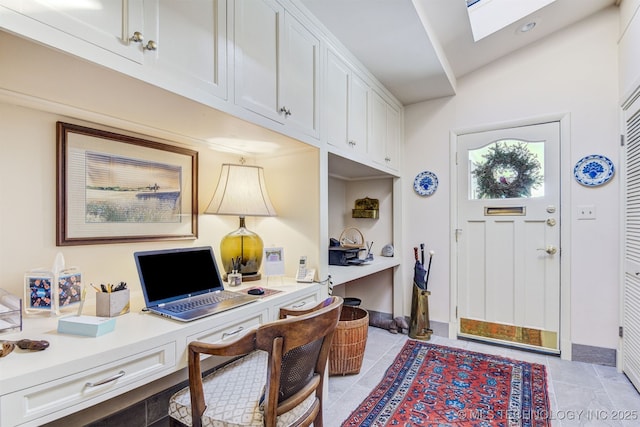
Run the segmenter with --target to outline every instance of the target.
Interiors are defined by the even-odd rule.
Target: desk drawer
[[[164,372],[168,373],[174,368],[176,360],[175,349],[175,342],[166,344],[129,357],[40,385],[6,395],[0,398],[1,425],[18,425],[42,416],[44,420],[55,419],[47,416],[62,410],[61,416],[92,405],[128,390],[119,390],[126,387],[133,388],[138,381],[148,382],[152,376]],[[76,406],[72,411],[67,409]]]
[[[187,337],[187,344],[193,341],[197,341],[211,343],[218,343],[226,341],[231,341],[245,333],[249,330],[258,326],[266,322],[266,312],[262,311],[257,313],[253,313],[246,318],[240,319],[237,321],[224,324],[217,328],[211,328],[196,334],[191,335]]]
[[[295,309],[299,309],[299,310],[311,308],[318,303],[318,295],[319,294],[315,293],[310,295],[306,295],[279,305],[276,308],[275,318],[278,318],[280,308]]]

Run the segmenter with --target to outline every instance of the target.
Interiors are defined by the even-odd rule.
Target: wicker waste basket
[[[358,307],[343,305],[340,320],[334,334],[333,341],[330,349],[329,362],[329,375],[335,375],[358,374],[362,365],[367,338],[369,319],[368,311]]]

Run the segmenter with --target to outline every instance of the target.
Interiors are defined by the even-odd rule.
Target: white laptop
[[[135,252],[134,254],[147,309],[155,314],[181,321],[191,321],[256,301],[258,297],[225,290],[221,276],[211,247],[182,248]]]

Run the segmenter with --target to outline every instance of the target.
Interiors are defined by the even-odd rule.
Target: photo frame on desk
[[[24,277],[24,305],[25,313],[46,313],[55,314],[57,309],[56,291],[55,280],[53,273],[42,270],[33,270],[26,273]]]
[[[267,277],[272,276],[284,276],[285,272],[284,261],[284,251],[282,247],[268,247],[270,248],[264,248],[263,260],[264,258],[263,267],[263,275]]]
[[[198,202],[197,197],[198,151],[116,133],[63,122],[57,122],[57,161],[56,242],[58,246],[116,243],[142,241],[193,239],[197,237]]]

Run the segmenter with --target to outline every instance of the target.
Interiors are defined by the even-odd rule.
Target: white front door
[[[459,135],[457,141],[458,206],[456,231],[457,249],[457,305],[458,335],[538,349],[550,352],[559,352],[560,298],[560,129],[559,121],[541,124]]]

